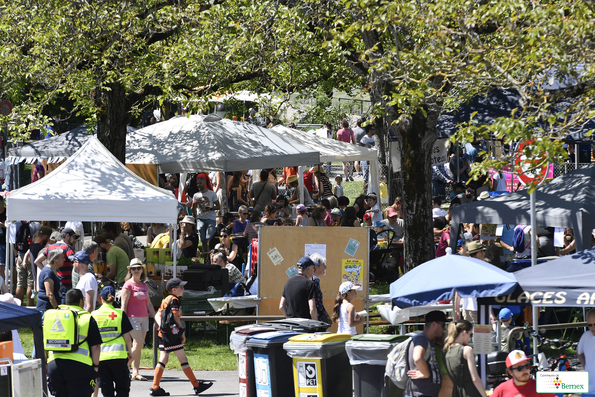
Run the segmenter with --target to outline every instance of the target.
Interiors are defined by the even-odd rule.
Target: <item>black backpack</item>
[[[18,252],[25,253],[29,248],[32,241],[32,237],[30,229],[28,222],[22,221],[21,226],[16,234],[16,241],[15,245]]]

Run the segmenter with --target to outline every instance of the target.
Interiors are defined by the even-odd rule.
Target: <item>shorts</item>
[[[24,288],[25,286],[30,287],[34,286],[33,276],[30,262],[24,270],[22,266],[23,262],[23,258],[19,255],[16,262],[17,282],[17,287]]]
[[[149,328],[149,318],[147,317],[129,317],[129,320],[133,328],[133,330],[137,331],[148,332]]]
[[[206,219],[197,219],[197,227],[200,237],[201,243],[211,239],[214,236],[216,228],[216,220]]]
[[[6,244],[0,244],[0,266],[3,265],[5,265],[6,261]]]
[[[181,334],[177,335],[173,335],[168,333],[165,341],[160,335],[158,338],[158,346],[160,351],[171,352],[183,349],[184,347],[181,338]]]

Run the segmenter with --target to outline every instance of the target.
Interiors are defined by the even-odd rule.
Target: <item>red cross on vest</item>
[[[117,317],[117,314],[114,312],[113,312],[109,315],[107,316],[110,317],[112,321]]]

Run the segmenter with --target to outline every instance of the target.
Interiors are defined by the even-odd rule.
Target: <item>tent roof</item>
[[[137,176],[120,162],[93,136],[72,156],[57,169],[40,180],[12,192],[7,200],[7,219],[11,221],[24,220],[69,220],[74,219],[82,221],[115,221],[169,223],[175,222],[177,215],[177,201],[170,192],[156,187]]]
[[[16,164],[25,161],[31,163],[47,159],[49,164],[62,161],[74,154],[88,139],[91,135],[88,130],[87,126],[82,125],[66,132],[46,139],[39,140],[25,146],[10,148],[8,160],[11,164]],[[135,127],[127,126],[127,132],[135,131]]]
[[[573,228],[578,240],[582,241],[585,247],[589,247],[591,230],[595,228],[595,176],[595,164],[585,168],[579,169],[554,179],[550,183],[538,187],[535,192],[536,210],[536,221],[538,226],[549,227],[566,227]],[[520,191],[454,207],[452,224],[470,222],[488,224],[530,225],[530,199],[527,191]]]
[[[592,298],[595,294],[595,285],[593,281],[595,277],[595,249],[588,249],[569,255],[563,256],[557,259],[520,270],[514,273],[519,285],[511,295],[505,295],[494,298],[487,298],[484,303],[489,304],[534,304],[538,306],[563,307],[593,307]]]
[[[158,164],[161,172],[229,171],[303,165],[320,163],[319,153],[293,140],[277,134],[267,129],[251,124],[232,121],[215,116],[192,115],[188,117],[180,116],[134,131],[127,136],[126,163],[131,164]]]
[[[9,331],[13,329],[41,327],[42,320],[41,319],[42,315],[39,311],[16,305],[2,302],[0,302],[0,332]]]
[[[320,162],[368,160],[375,161],[378,155],[376,149],[370,149],[349,143],[318,136],[317,135],[286,127],[281,125],[276,125],[270,129],[279,134],[296,141],[307,147],[320,152]]]

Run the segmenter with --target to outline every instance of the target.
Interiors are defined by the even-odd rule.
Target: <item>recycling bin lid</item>
[[[348,334],[326,333],[310,333],[308,334],[303,334],[291,337],[289,340],[292,344],[312,344],[314,343],[319,344],[339,342],[343,342],[347,341],[351,339],[353,335]]]
[[[258,334],[247,340],[246,345],[249,347],[260,347],[262,348],[280,346],[284,343],[288,341],[292,337],[301,334],[297,332],[279,331],[274,331],[272,332],[267,332]]]
[[[286,319],[266,321],[263,325],[271,326],[280,329],[285,329],[293,331],[300,331],[308,333],[313,332],[323,332],[327,330],[331,325],[317,320],[298,318],[288,318]]]
[[[385,366],[388,354],[393,350],[393,348],[403,341],[410,337],[407,335],[358,335],[344,345],[351,365],[374,365]]]
[[[348,334],[319,333],[313,334],[305,334],[292,337],[288,342],[283,345],[284,349],[291,358],[328,358],[345,352],[345,342],[351,339],[352,335]]]
[[[236,329],[230,335],[230,348],[235,352],[233,353],[238,354],[250,348],[245,343],[254,336],[262,333],[278,331],[277,329],[270,327],[244,327],[240,330]]]
[[[355,341],[362,342],[366,341],[373,342],[388,342],[390,343],[397,342],[397,343],[405,340],[411,336],[404,335],[395,335],[373,334],[362,334],[353,336],[351,340],[355,342]]]

